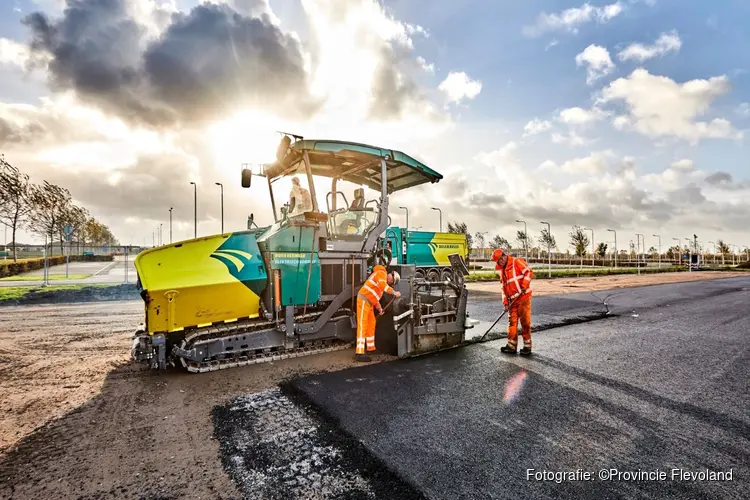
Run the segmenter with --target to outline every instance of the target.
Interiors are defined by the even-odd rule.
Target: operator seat
[[[357,188],[354,192],[354,198],[349,208],[351,210],[363,210],[365,206],[364,188]]]

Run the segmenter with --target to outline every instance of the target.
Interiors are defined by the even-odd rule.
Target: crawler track
[[[201,373],[226,369],[255,364],[342,350],[353,346],[354,342],[337,339],[317,339],[309,341],[297,341],[295,348],[285,348],[281,346],[272,348],[236,351],[230,354],[224,354],[221,358],[209,359],[199,362],[195,362],[180,358],[181,363],[189,372]],[[274,328],[277,324],[273,321],[265,321],[259,322],[258,320],[232,323],[222,323],[189,332],[179,346],[186,351],[204,344],[209,344],[217,339],[234,336],[238,337],[257,332]],[[296,322],[303,323],[313,321],[323,313],[315,312],[294,318]],[[350,309],[342,309],[330,319],[333,321],[351,317],[352,313]]]

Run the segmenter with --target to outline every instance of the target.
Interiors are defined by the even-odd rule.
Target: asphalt
[[[338,430],[342,439],[365,447],[375,461],[399,477],[397,481],[432,499],[558,498],[681,498],[750,499],[750,392],[748,388],[750,317],[750,278],[733,278],[534,299],[535,322],[541,324],[552,318],[583,318],[595,310],[601,318],[555,328],[550,324],[533,336],[535,356],[528,358],[501,354],[502,339],[412,359],[371,365],[297,379],[284,386],[286,395]],[[483,321],[493,321],[498,313],[496,298],[490,294],[473,298],[469,314]],[[710,471],[731,472],[731,479],[709,480],[681,475]],[[626,476],[640,473],[640,481]],[[547,480],[533,474],[551,474]],[[356,458],[348,466],[357,468]]]

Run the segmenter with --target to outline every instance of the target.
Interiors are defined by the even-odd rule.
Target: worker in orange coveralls
[[[401,296],[400,292],[394,290],[392,286],[400,281],[400,277],[397,272],[387,273],[385,267],[381,265],[376,265],[371,274],[360,289],[357,298],[357,339],[355,359],[359,361],[367,362],[371,360],[365,353],[365,343],[368,352],[375,350],[375,335],[376,319],[374,311],[380,315],[384,313],[380,301],[384,292],[397,297]]]
[[[518,335],[517,329],[519,320],[521,324],[524,347],[520,350],[520,354],[527,356],[531,354],[532,343],[531,338],[531,304],[532,292],[530,288],[533,272],[524,259],[510,256],[504,253],[502,249],[498,249],[493,252],[492,258],[496,263],[496,271],[501,278],[503,293],[503,301],[506,312],[510,306],[509,315],[508,338],[507,345],[501,348],[501,352],[513,354],[517,353]]]

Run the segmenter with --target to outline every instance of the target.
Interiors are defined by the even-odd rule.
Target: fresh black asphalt
[[[750,321],[750,277],[535,298],[533,305],[534,357],[526,358],[501,354],[502,339],[407,360],[377,364],[297,379],[285,388],[290,398],[309,403],[312,410],[354,444],[365,447],[379,464],[430,499],[566,498],[677,498],[750,499],[750,396],[748,380]],[[469,310],[471,317],[491,323],[500,312],[495,294],[473,294]],[[679,474],[707,471],[731,472],[731,480],[690,480]],[[543,473],[593,473],[591,480],[558,479],[540,480],[532,474]],[[667,478],[632,480],[623,473],[664,473]],[[620,476],[603,480],[601,469]],[[502,333],[506,327],[503,319],[495,330]],[[393,481],[393,492],[399,490],[399,481]],[[570,325],[553,328],[555,322]]]

